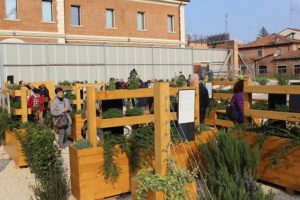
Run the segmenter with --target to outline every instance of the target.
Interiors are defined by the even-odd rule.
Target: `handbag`
[[[227,105],[226,110],[226,114],[229,118],[229,119],[233,121],[237,121],[240,115],[239,109],[238,108],[235,104],[233,100],[233,98],[230,103]]]
[[[68,124],[68,118],[66,113],[63,114],[55,117],[54,118],[54,125],[59,129],[65,128]]]
[[[54,117],[54,124],[58,129],[62,129],[67,127],[68,125],[68,118],[67,113],[62,113],[64,114]],[[64,106],[65,106],[65,102],[63,101],[64,102]]]

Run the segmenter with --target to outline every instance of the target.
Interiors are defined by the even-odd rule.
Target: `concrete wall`
[[[72,81],[77,80],[82,81],[86,80],[90,82],[99,81],[108,81],[110,77],[127,80],[130,71],[135,68],[143,81],[154,78],[159,79],[171,79],[181,71],[187,76],[193,72],[193,64],[200,61],[210,63],[210,66],[217,71],[224,62],[228,54],[228,50],[195,49],[173,48],[149,47],[135,47],[92,45],[70,45],[48,44],[0,44],[0,49],[3,66],[4,78],[8,75],[14,75],[15,80],[38,81],[54,80],[56,82],[64,80]]]

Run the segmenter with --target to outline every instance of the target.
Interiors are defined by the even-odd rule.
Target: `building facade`
[[[26,42],[59,43],[109,43],[129,45],[147,45],[170,46],[181,46],[185,44],[184,6],[188,4],[190,0],[107,0],[103,1],[95,0],[28,0],[24,1],[20,0],[0,0],[0,41],[5,42]]]
[[[287,28],[278,33],[280,35],[291,38],[291,39],[295,39],[300,40],[300,29],[294,28]]]
[[[300,40],[293,39],[291,38],[276,34],[273,34],[260,38],[252,42],[245,44],[239,44],[239,66],[253,66],[254,72],[256,75],[273,76],[278,74],[283,73],[293,76],[300,76]]]

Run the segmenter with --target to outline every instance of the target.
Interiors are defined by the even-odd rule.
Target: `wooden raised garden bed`
[[[16,133],[13,131],[6,131],[5,134],[5,138],[4,149],[8,154],[11,159],[14,160],[15,163],[17,167],[24,167],[28,166],[27,162],[25,161],[25,157],[20,143],[17,138]]]
[[[132,188],[131,187],[131,179],[136,173],[130,173],[129,159],[125,153],[120,153],[116,162],[121,168],[121,173],[116,183],[107,183],[104,178],[104,176],[101,171],[101,168],[104,162],[103,155],[104,152],[102,147],[84,149],[80,150],[77,149],[72,146],[69,147],[70,153],[71,185],[71,189],[72,193],[76,198],[78,200],[89,200],[100,199],[117,195],[130,192]],[[187,144],[180,144],[174,145],[173,149],[171,150],[171,154],[175,160],[178,166],[185,168],[190,168],[189,159],[192,159],[191,154],[197,159],[197,144],[201,141],[205,143],[210,135],[213,133],[209,131],[204,131],[201,135],[197,136],[196,142],[189,142],[190,147],[187,146]],[[194,186],[188,186],[192,188]],[[176,156],[174,155],[176,152]]]

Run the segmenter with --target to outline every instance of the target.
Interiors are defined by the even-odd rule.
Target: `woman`
[[[71,142],[68,140],[71,136],[71,129],[72,119],[70,115],[70,112],[72,112],[72,108],[68,99],[64,98],[64,93],[62,88],[59,87],[55,89],[56,98],[53,101],[51,105],[51,114],[53,115],[54,119],[54,125],[57,126],[59,135],[58,142],[60,148],[64,148],[68,146]]]
[[[43,104],[45,109],[44,109],[43,113],[43,117],[45,118],[47,114],[48,109],[49,110],[48,106],[50,99],[49,91],[46,86],[47,85],[43,84],[38,88],[40,88],[42,97],[43,97]]]
[[[244,91],[243,93],[244,86],[244,82],[243,80],[239,80],[239,81],[235,83],[233,90],[234,94],[233,93],[233,98],[232,100],[234,104],[237,108],[239,113],[239,117],[237,118],[236,122],[241,123],[243,123],[244,115]]]
[[[43,120],[43,112],[44,108],[43,103],[43,97],[41,95],[41,91],[38,89],[33,89],[33,95],[30,96],[28,102],[28,108],[30,108],[34,117],[34,122],[37,124],[41,124]]]

